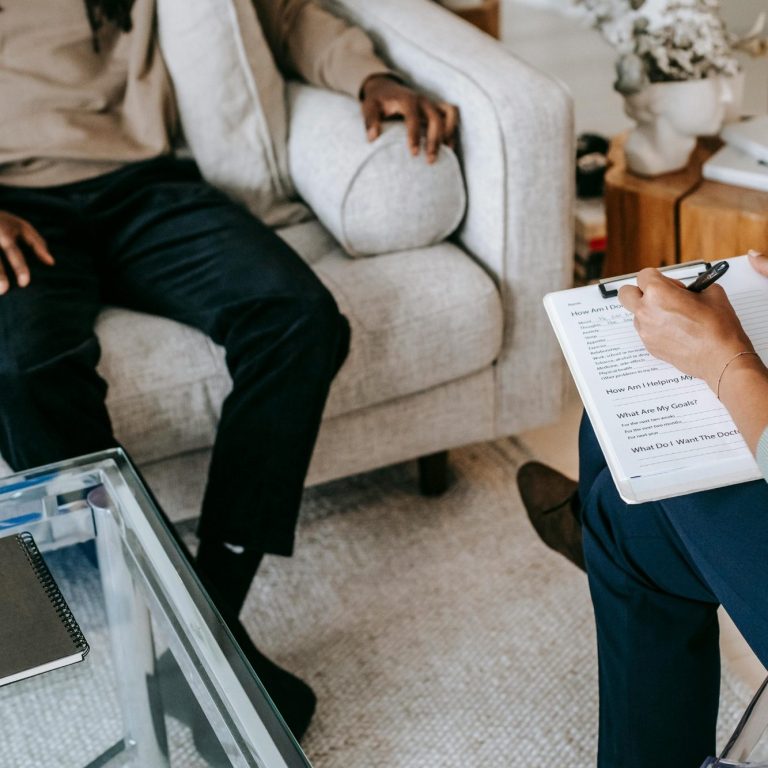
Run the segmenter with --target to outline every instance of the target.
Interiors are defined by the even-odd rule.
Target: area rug
[[[418,495],[415,467],[408,463],[308,490],[300,519],[297,553],[292,559],[268,557],[248,597],[242,619],[259,646],[276,661],[308,680],[319,696],[318,711],[302,745],[315,768],[509,768],[514,765],[590,768],[596,764],[597,680],[593,621],[585,575],[538,542],[528,525],[515,486],[516,467],[529,456],[519,444],[506,440],[451,452],[451,485],[445,496],[429,500]],[[98,574],[73,547],[47,557],[93,647],[87,662],[0,689],[0,710],[3,716],[0,768],[81,768],[116,743],[123,734],[119,703],[116,699]],[[752,693],[725,669],[720,724],[720,743],[732,730]],[[167,724],[172,768],[203,768],[207,764],[195,751],[189,729],[169,716]],[[183,525],[186,539],[194,546],[193,525]]]
[[[541,544],[529,527],[515,485],[516,468],[529,457],[515,441],[504,440],[451,452],[451,487],[443,497],[428,500],[418,495],[414,465],[406,464],[308,490],[303,508],[296,555],[292,559],[268,558],[249,596],[244,613],[244,622],[263,651],[310,682],[320,698],[317,713],[303,745],[315,768],[509,768],[512,764],[585,768],[596,765],[597,679],[594,626],[585,575]],[[752,692],[724,671],[720,743],[733,728]]]

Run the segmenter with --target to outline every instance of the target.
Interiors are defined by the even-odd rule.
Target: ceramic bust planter
[[[625,112],[638,123],[628,136],[625,146],[626,163],[630,171],[643,176],[654,176],[674,171],[685,167],[696,144],[697,137],[718,134],[724,122],[738,119],[743,91],[743,73],[736,76],[714,76],[703,79],[654,83],[625,98]]]

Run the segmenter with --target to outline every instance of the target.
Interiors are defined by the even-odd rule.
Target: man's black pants
[[[717,607],[722,604],[762,662],[768,664],[768,484],[762,480],[631,506],[621,500],[587,416],[581,425],[579,490],[584,538],[584,550],[597,628],[600,698],[599,768],[699,768],[706,756],[714,755],[720,680]]]
[[[44,266],[28,253],[32,282],[0,297],[0,453],[16,471],[116,446],[105,404],[106,384],[95,371],[100,352],[93,328],[98,311],[107,304],[171,318],[199,329],[224,347],[234,387],[223,405],[198,531],[205,540],[227,542],[277,554],[290,555],[302,489],[329,387],[349,348],[349,327],[329,292],[295,253],[264,225],[201,179],[193,162],[163,158],[135,164],[91,180],[42,190],[0,186],[0,209],[27,219],[47,241],[57,265]]]

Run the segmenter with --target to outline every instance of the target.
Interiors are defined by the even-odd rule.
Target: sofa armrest
[[[562,356],[543,309],[542,298],[546,292],[567,287],[571,279],[573,244],[574,135],[571,100],[563,86],[519,60],[495,40],[477,30],[431,0],[388,0],[384,3],[372,3],[368,0],[325,0],[326,7],[365,29],[375,41],[379,53],[402,75],[427,93],[458,105],[461,113],[460,151],[468,197],[467,215],[456,236],[462,245],[493,275],[501,291],[505,315],[504,345],[497,363],[497,434],[512,434],[557,419],[562,402],[564,375]]]
[[[466,197],[460,164],[454,152],[445,147],[434,164],[427,164],[423,157],[414,158],[408,150],[404,123],[386,123],[380,137],[371,143],[367,139],[358,101],[348,96],[291,82],[288,86],[289,126],[288,156],[291,178],[296,190],[350,256],[367,256],[426,247],[443,241],[456,230],[465,213]]]

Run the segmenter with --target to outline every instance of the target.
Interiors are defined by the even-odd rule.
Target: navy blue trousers
[[[350,329],[331,296],[304,262],[279,238],[245,210],[202,181],[193,162],[162,158],[132,165],[94,179],[63,186],[35,189],[0,186],[0,208],[30,221],[46,239],[57,265],[47,268],[30,255],[31,285],[0,296],[0,452],[17,471],[116,445],[104,401],[107,387],[95,370],[101,352],[93,329],[100,308],[110,304],[170,318],[198,328],[223,347],[234,387],[224,403],[214,447],[199,529],[200,537],[235,543],[273,553],[290,555],[303,485],[330,383],[347,354]]]
[[[581,423],[579,490],[586,562],[597,627],[600,696],[599,767],[604,768],[698,768],[706,756],[715,754],[715,733],[719,695],[720,671],[717,607],[722,603],[762,662],[768,665],[768,484],[762,480],[642,505],[628,505],[620,499],[586,415]]]

